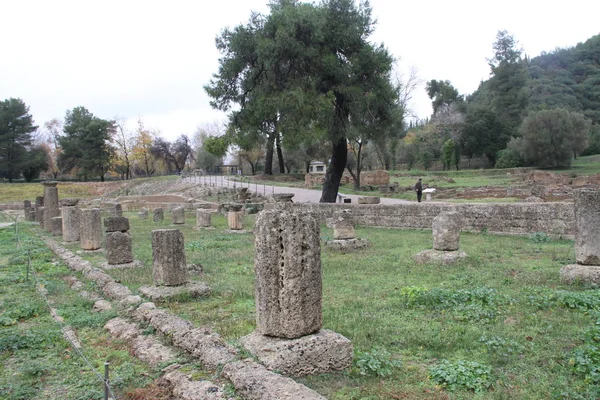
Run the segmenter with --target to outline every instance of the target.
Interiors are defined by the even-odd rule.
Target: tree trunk
[[[332,157],[326,172],[323,186],[322,195],[320,201],[322,203],[335,203],[336,201],[341,179],[347,160],[347,143],[345,137],[341,137],[336,142],[332,144]]]
[[[279,172],[282,174],[286,173],[285,172],[285,167],[284,162],[283,155],[280,143],[280,137],[279,133],[276,133],[276,147],[279,165]]]
[[[356,165],[357,172],[354,181],[354,189],[357,191],[361,190],[360,189],[360,178],[362,167],[362,159],[361,161],[362,152],[361,154],[362,148],[362,141],[359,145],[358,151],[356,157],[357,162]]]
[[[272,168],[274,149],[274,141],[275,143],[274,133],[272,133],[268,135],[268,136],[266,148],[265,167],[265,174],[268,175],[272,175],[273,173]]]

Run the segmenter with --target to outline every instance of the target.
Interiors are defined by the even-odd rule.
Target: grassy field
[[[355,361],[352,370],[298,380],[332,400],[417,399],[591,399],[600,397],[600,346],[600,292],[584,286],[565,286],[559,282],[558,271],[561,266],[574,262],[573,241],[549,240],[541,233],[532,238],[463,234],[460,245],[470,256],[457,266],[415,265],[411,257],[420,250],[431,248],[431,231],[356,228],[358,236],[369,240],[373,246],[358,254],[341,254],[322,247],[324,328],[331,329],[351,339],[355,347]],[[190,214],[184,227],[179,227],[185,234],[187,262],[203,264],[204,275],[192,278],[206,281],[214,290],[210,297],[194,301],[171,302],[161,305],[199,325],[209,325],[232,343],[255,329],[253,253],[253,235],[225,234],[226,220],[221,216],[213,216],[214,230],[193,230],[194,220]],[[156,224],[130,216],[135,256],[147,266],[133,270],[110,270],[110,274],[134,290],[145,284],[151,284],[151,229],[172,227],[168,221]],[[324,241],[332,238],[332,231],[323,227],[320,235]],[[103,260],[101,253],[84,256],[96,263]],[[245,223],[250,226],[253,217],[247,215]]]

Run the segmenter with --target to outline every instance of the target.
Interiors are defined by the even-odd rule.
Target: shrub
[[[392,359],[392,355],[384,348],[375,348],[370,351],[363,353],[359,353],[355,362],[360,371],[360,375],[376,375],[380,377],[385,377],[390,376],[395,368],[399,368],[401,365],[401,361]]]
[[[539,244],[549,242],[550,240],[549,236],[546,233],[542,232],[535,232],[530,235],[529,238],[531,240],[535,243]]]
[[[450,391],[454,391],[461,388],[478,392],[486,390],[492,386],[492,367],[475,362],[463,360],[452,362],[444,359],[442,362],[430,368],[429,373],[429,378],[439,385]]]

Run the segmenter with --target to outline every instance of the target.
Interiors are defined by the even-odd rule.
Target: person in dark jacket
[[[422,180],[420,177],[414,187],[415,190],[417,194],[417,201],[420,202],[421,202],[423,188],[422,184]]]

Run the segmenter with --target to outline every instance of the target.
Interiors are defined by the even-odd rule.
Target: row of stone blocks
[[[229,230],[243,230],[243,219],[244,213],[242,210],[243,205],[230,205],[228,214],[227,214]],[[196,209],[196,227],[201,228],[211,228],[211,211],[204,209]],[[175,225],[181,225],[185,223],[185,209],[182,207],[177,207],[172,210],[172,223]],[[153,222],[160,222],[164,220],[164,208],[157,208],[153,210]],[[142,208],[138,213],[138,217],[143,220],[147,219],[149,215],[148,209]]]

